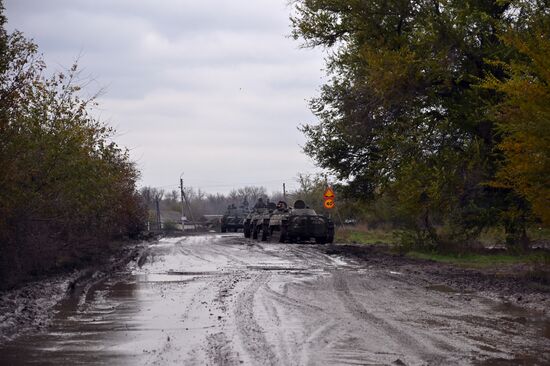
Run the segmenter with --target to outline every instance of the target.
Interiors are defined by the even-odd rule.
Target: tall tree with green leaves
[[[127,151],[111,140],[113,130],[92,115],[91,110],[95,103],[94,98],[82,98],[80,91],[77,66],[46,78],[46,67],[34,43],[26,39],[21,32],[6,33],[0,24],[0,167],[0,276],[3,280],[0,287],[8,286],[29,273],[40,273],[80,258],[87,258],[107,247],[111,239],[138,232],[145,214],[135,187],[139,174]],[[6,22],[0,12],[0,23]]]
[[[308,141],[304,151],[343,181],[348,182],[348,193],[354,196],[372,198],[379,192],[390,193],[398,199],[398,206],[410,219],[410,225],[417,229],[418,240],[440,246],[452,242],[463,242],[488,225],[492,225],[512,207],[523,212],[528,209],[523,198],[514,191],[484,184],[493,179],[497,168],[497,160],[492,152],[499,142],[494,121],[486,112],[500,101],[500,95],[478,85],[487,73],[501,79],[505,75],[489,59],[508,60],[510,47],[498,35],[500,27],[523,21],[516,14],[533,14],[525,10],[546,6],[543,1],[441,0],[412,1],[408,0],[300,0],[294,2],[293,35],[308,47],[323,47],[328,51],[327,65],[330,81],[322,87],[320,96],[311,101],[311,108],[319,120],[319,124],[309,124],[302,127]],[[520,214],[511,230],[526,224]],[[448,226],[446,236],[436,230],[435,226]]]

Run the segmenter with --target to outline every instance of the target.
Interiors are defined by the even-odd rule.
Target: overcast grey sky
[[[323,57],[319,51],[300,49],[299,43],[289,38],[289,8],[286,0],[94,0],[5,0],[9,31],[17,28],[38,44],[51,70],[67,69],[79,55],[79,64],[95,81],[89,88],[91,93],[105,86],[106,92],[100,99],[99,117],[117,129],[116,142],[129,148],[142,173],[141,185],[171,188],[178,183],[180,173],[184,170],[184,185],[212,192],[226,192],[244,185],[265,185],[269,191],[278,190],[283,182],[292,187],[298,172],[312,172],[316,170],[311,160],[300,151],[305,139],[297,129],[299,124],[316,120],[308,109],[306,100],[316,95],[323,76]]]

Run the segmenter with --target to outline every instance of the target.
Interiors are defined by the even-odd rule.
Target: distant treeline
[[[339,189],[350,201],[379,211],[380,215],[399,221],[408,228],[409,244],[438,250],[466,247],[487,228],[504,228],[510,248],[529,248],[528,227],[550,225],[550,6],[543,0],[409,1],[293,0],[292,22],[294,39],[301,39],[305,47],[320,47],[327,50],[328,81],[309,104],[319,123],[302,125],[307,141],[304,151],[342,182]]]
[[[195,221],[203,221],[205,215],[220,215],[224,214],[229,205],[241,206],[244,202],[251,209],[260,197],[267,203],[267,201],[277,202],[285,199],[283,191],[268,192],[266,188],[261,186],[246,186],[241,188],[235,189],[226,194],[218,193],[206,193],[200,189],[195,189],[188,187],[184,187],[184,193],[187,200],[184,204],[184,215],[191,221],[190,208]],[[182,205],[181,192],[177,190],[166,190],[148,186],[140,188],[140,194],[149,212],[148,222],[155,223],[156,201],[158,200],[163,222],[180,223]],[[291,205],[298,199],[302,199],[310,206],[322,212],[323,194],[326,187],[324,179],[319,175],[298,174],[297,178],[298,188],[294,190],[286,192],[286,202]]]
[[[214,193],[216,194],[206,193],[199,189],[184,187],[184,193],[187,200],[184,204],[184,214],[190,221],[193,216],[197,222],[204,220],[204,215],[219,215],[224,213],[229,205],[241,206],[245,200],[252,207],[256,200],[260,197],[264,198],[268,197],[267,190],[263,187],[253,187],[251,186],[233,190],[228,194]],[[181,214],[182,204],[182,199],[180,190],[173,190],[169,191],[153,187],[141,187],[140,193],[143,200],[149,211],[148,222],[155,222],[156,201],[158,201],[163,221],[179,223]]]
[[[50,77],[44,76],[46,66],[34,43],[17,31],[9,34],[4,30],[6,19],[0,2],[0,288],[5,288],[30,275],[55,271],[82,261],[89,261],[108,249],[112,240],[138,234],[145,220],[146,211],[135,187],[138,172],[125,151],[110,140],[113,130],[89,114],[95,104],[94,98],[83,98],[80,93],[79,74],[76,65],[64,73],[57,73]]]
[[[205,215],[223,215],[229,205],[234,205],[238,207],[246,203],[251,209],[259,197],[265,200],[277,201],[283,199],[283,192],[277,192],[268,193],[265,187],[259,186],[247,186],[242,188],[234,189],[227,194],[217,193],[206,193],[200,189],[195,189],[188,187],[184,187],[184,191],[187,202],[184,201],[184,214],[189,221],[193,218],[197,221],[205,221]],[[163,222],[174,223],[180,223],[180,219],[182,206],[181,192],[177,190],[168,191],[152,187],[141,187],[140,194],[144,203],[147,207],[149,212],[148,222],[152,223],[156,223],[156,201],[159,200],[159,206]]]

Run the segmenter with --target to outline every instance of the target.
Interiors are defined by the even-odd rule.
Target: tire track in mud
[[[181,241],[177,242],[174,249],[180,254],[198,259],[208,263],[217,262],[212,258],[206,258],[209,256],[226,258],[239,265],[246,265],[247,263],[236,256],[229,253],[228,249],[234,248],[234,246],[220,243],[220,238],[213,237],[211,241],[206,246],[204,241],[192,240]]]
[[[311,267],[319,266],[323,267],[332,262],[330,258],[326,255],[310,248],[305,248],[299,247],[295,245],[288,246],[289,250],[288,253],[291,254],[294,261],[298,260],[301,262],[306,263]]]
[[[314,356],[312,361],[311,359],[313,356],[319,355],[320,351],[327,345],[328,341],[325,340],[332,334],[333,334],[338,327],[339,326],[337,322],[333,320],[329,320],[327,323],[316,327],[310,334],[307,338],[302,345],[302,349],[300,355],[300,365],[315,365],[320,364],[319,360],[316,360]]]
[[[268,342],[264,334],[264,330],[254,318],[254,298],[256,293],[263,285],[267,283],[271,275],[267,273],[260,273],[251,276],[251,282],[242,292],[238,294],[234,313],[235,317],[237,331],[240,335],[241,341],[245,350],[253,360],[253,364],[264,365],[276,365],[280,364],[278,359],[271,346]]]
[[[159,248],[162,254],[148,255],[147,261],[143,260],[142,265],[150,261],[153,265],[156,261],[165,262],[165,257],[170,256],[188,258],[192,260],[181,259],[171,263],[177,269],[160,267],[160,273],[186,275],[192,277],[185,281],[193,285],[192,291],[187,294],[185,305],[180,311],[177,321],[185,324],[185,330],[197,331],[197,315],[202,314],[206,319],[205,327],[218,330],[214,333],[209,335],[207,330],[182,348],[180,343],[177,350],[173,348],[174,340],[179,338],[169,332],[165,332],[168,340],[164,340],[155,347],[156,352],[149,357],[148,364],[188,364],[235,365],[239,364],[237,355],[231,347],[231,343],[226,335],[225,324],[226,305],[223,300],[222,289],[232,288],[231,283],[236,276],[232,271],[225,272],[222,267],[214,270],[201,271],[202,267],[212,268],[212,263],[218,263],[218,257],[226,256],[217,245],[205,245],[204,241],[194,240],[181,240],[165,248]],[[216,316],[220,313],[224,315],[222,321]],[[181,267],[189,272],[179,271]]]
[[[239,365],[239,354],[233,347],[233,342],[227,335],[227,317],[228,305],[226,297],[230,296],[229,293],[239,281],[242,274],[238,272],[231,273],[227,272],[209,277],[193,295],[188,305],[183,314],[186,319],[193,314],[192,312],[201,312],[209,313],[211,319],[209,328],[215,330],[215,333],[206,332],[201,340],[194,347],[189,349],[185,361],[180,364],[199,365],[207,364],[210,365]]]
[[[234,263],[241,266],[245,266],[249,263],[230,253],[229,252],[230,249],[234,249],[235,247],[230,245],[218,243],[219,242],[215,241],[206,246],[202,245],[200,251],[204,253],[205,252],[211,255],[227,258]]]
[[[453,291],[452,296],[446,291],[453,290],[445,288],[440,292],[428,289],[435,283],[423,280],[414,280],[408,276],[398,275],[391,275],[391,280],[397,284],[390,287],[395,289],[385,298],[401,298],[404,302],[401,307],[407,309],[398,311],[391,308],[391,302],[386,301],[381,304],[396,316],[395,322],[399,322],[400,328],[414,327],[413,333],[421,336],[424,344],[430,344],[442,354],[449,355],[458,353],[460,349],[463,354],[468,350],[473,354],[485,354],[489,356],[495,356],[495,352],[488,352],[484,341],[476,340],[474,335],[483,333],[489,339],[501,339],[504,345],[507,337],[502,334],[502,326],[491,316],[461,315],[465,306],[474,308],[478,312],[479,304],[475,305],[476,294]],[[372,270],[370,282],[383,283],[388,280],[388,271]],[[380,293],[384,290],[371,286],[367,281],[361,281],[357,283],[361,289]],[[422,308],[418,308],[419,304],[414,299],[422,298],[424,302]],[[439,331],[434,332],[434,325]],[[449,333],[454,334],[450,338]],[[519,335],[523,331],[518,331]]]
[[[210,360],[213,365],[226,366],[240,365],[239,361],[235,357],[235,355],[231,346],[231,342],[223,331],[218,333],[212,334],[207,337],[207,354]]]
[[[286,306],[290,308],[296,308],[307,311],[325,312],[325,310],[321,307],[303,302],[293,298],[283,293],[278,292],[272,289],[267,285],[263,288],[271,299]]]
[[[225,314],[230,304],[225,300],[232,296],[236,301],[233,309],[235,329],[242,346],[237,348],[244,351],[255,364],[316,364],[328,361],[317,356],[323,353],[335,362],[339,359],[344,362],[349,363],[368,360],[369,350],[363,348],[360,341],[351,341],[358,344],[354,349],[344,342],[335,342],[333,338],[341,338],[350,335],[346,330],[346,326],[334,321],[323,306],[316,306],[287,295],[288,282],[280,292],[274,290],[267,284],[272,275],[278,276],[278,271],[271,272],[255,271],[249,274],[233,268],[229,271],[209,278],[208,282],[194,295],[188,307],[184,312],[185,319],[212,288],[217,288],[218,295],[213,299],[219,309]],[[318,247],[314,246],[276,245],[255,245],[249,248],[247,257],[238,257],[244,247],[242,244],[232,245],[219,241],[213,241],[206,245],[200,242],[187,241],[175,245],[174,252],[199,259],[205,262],[216,261],[217,257],[224,257],[230,261],[218,268],[223,271],[231,264],[247,267],[258,259],[263,260],[264,255],[288,261],[288,267],[304,266],[314,271],[323,270],[325,274],[336,275],[331,271],[339,265],[330,256],[318,251]],[[227,340],[224,315],[218,332],[208,336],[201,347],[207,358],[213,364],[236,364],[240,358]],[[364,315],[365,309],[349,290],[348,279],[340,278],[346,284],[338,294],[338,284],[334,282],[332,291],[334,295],[355,310],[340,320],[353,317],[365,323]],[[308,325],[298,334],[279,328],[285,323],[280,317],[287,311],[281,309],[287,309],[292,313],[301,314],[302,319],[308,319]],[[371,314],[372,318],[365,322],[374,324],[378,332],[386,334],[392,325]],[[265,319],[260,320],[255,313],[254,305],[255,298],[259,299],[265,310]],[[245,289],[230,295],[235,279],[243,282],[236,289]],[[318,287],[315,280],[307,291],[317,291]],[[357,284],[367,286],[366,281],[358,281]],[[323,351],[327,346],[331,348],[327,354]],[[406,335],[402,338],[408,341],[411,338]],[[367,291],[375,291],[369,285]],[[269,329],[269,341],[265,333]],[[396,326],[392,333],[398,332]],[[405,343],[400,339],[399,344]],[[271,324],[264,324],[266,320]],[[415,348],[422,348],[417,344]]]
[[[103,350],[88,349],[85,361],[134,364],[239,365],[319,365],[370,364],[425,365],[468,364],[486,359],[508,361],[525,351],[530,355],[544,354],[546,341],[524,341],[539,334],[527,324],[518,325],[522,315],[491,314],[492,304],[480,304],[476,298],[465,300],[459,295],[437,292],[429,288],[434,283],[411,275],[391,262],[375,267],[371,263],[323,253],[323,245],[300,245],[267,243],[255,244],[239,237],[198,236],[179,241],[174,240],[152,245],[122,273],[110,272],[111,280],[87,288],[74,299],[70,312],[82,311],[90,330],[99,329],[95,317],[105,316],[102,327],[111,327],[101,338]],[[128,330],[131,341],[143,348],[143,353],[117,358],[116,350],[128,347],[128,339],[120,336]],[[87,341],[70,317],[57,328],[76,335],[68,340],[75,343]],[[74,356],[68,348],[63,350],[58,335],[52,334],[53,342],[62,352],[60,357]],[[132,286],[117,286],[126,279],[132,282]],[[19,353],[24,356],[29,348],[22,347]],[[90,339],[90,345],[97,346],[97,340]],[[474,295],[463,293],[468,299]]]
[[[446,363],[438,355],[438,350],[434,349],[429,349],[429,345],[435,346],[444,353],[448,355],[450,351],[457,351],[453,346],[439,339],[435,340],[431,337],[424,337],[427,342],[421,342],[403,327],[399,328],[395,326],[389,321],[379,317],[368,311],[353,295],[348,285],[348,281],[345,277],[345,272],[337,271],[333,273],[333,280],[334,290],[340,298],[344,306],[352,316],[359,320],[362,328],[372,332],[373,328],[379,335],[388,337],[389,341],[395,344],[394,349],[399,349],[402,355],[406,354],[417,359],[436,363],[441,362]]]
[[[177,254],[195,258],[206,262],[211,262],[208,258],[204,258],[204,256],[198,255],[192,249],[192,247],[180,245],[177,244],[182,244],[182,242],[177,242],[174,248],[174,251],[177,251]],[[204,250],[200,251],[204,253]]]
[[[262,296],[262,303],[264,308],[266,312],[269,316],[271,322],[276,330],[276,341],[274,346],[276,349],[280,359],[278,361],[279,364],[288,365],[292,364],[289,358],[290,353],[291,354],[287,340],[287,335],[282,325],[281,315],[271,298],[265,297]],[[269,284],[265,283],[262,287],[263,291],[269,288]]]
[[[310,263],[313,261],[314,263],[324,265],[333,264],[333,259],[329,256],[327,254],[323,253],[318,250],[317,246],[310,246],[302,247],[294,246],[296,247],[291,247],[292,251],[297,257]]]

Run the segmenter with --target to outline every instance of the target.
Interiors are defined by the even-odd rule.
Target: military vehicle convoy
[[[236,232],[240,229],[244,229],[244,222],[245,218],[248,213],[248,209],[244,205],[238,208],[234,204],[229,205],[225,213],[221,219],[221,233],[230,232]]]
[[[323,215],[319,215],[312,209],[306,206],[305,202],[301,200],[297,200],[292,208],[287,207],[285,203],[281,201],[276,205],[273,203],[269,203],[263,207],[255,208],[246,218],[244,224],[244,233],[245,237],[255,239],[260,238],[261,241],[273,241],[283,243],[296,243],[305,242],[313,240],[318,244],[332,243],[334,239],[334,224],[331,219]]]
[[[265,219],[265,217],[269,217],[271,213],[276,207],[275,203],[268,202],[266,205],[261,198],[260,198],[252,210],[246,217],[243,224],[244,228],[243,227],[244,236],[248,238],[252,237],[253,239],[257,239],[263,222]]]

